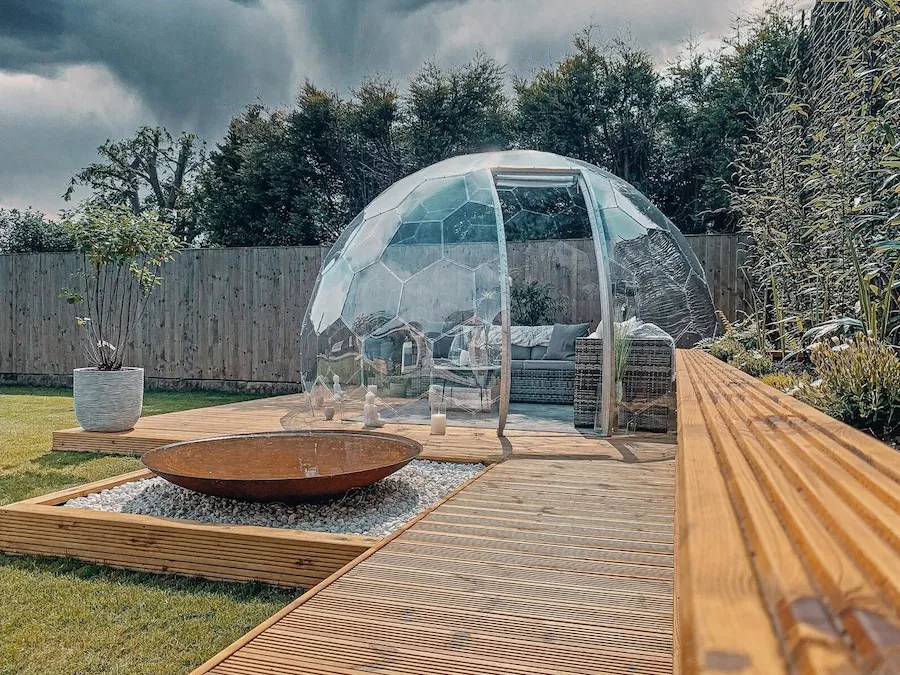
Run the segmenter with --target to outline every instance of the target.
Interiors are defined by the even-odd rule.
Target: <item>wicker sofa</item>
[[[575,342],[575,360],[545,360],[546,343],[530,346],[512,343],[510,391],[510,402],[573,405],[575,426],[593,427],[602,371],[602,339],[578,338]],[[668,431],[674,428],[674,354],[671,339],[638,339],[631,339],[618,418],[621,426],[637,430]],[[437,324],[423,329],[417,325],[412,335],[416,348],[418,366],[407,375],[407,397],[423,396],[431,385],[430,364],[454,363],[453,343],[457,333],[455,324]],[[391,342],[382,342],[377,345],[386,373],[399,374],[403,339],[411,333],[391,331]],[[492,344],[499,336],[491,335]]]
[[[513,343],[512,348],[510,398],[511,402],[527,402],[572,405],[574,398],[575,372],[575,362],[566,360],[547,360],[543,358],[547,350],[546,340],[542,344],[526,346]],[[452,323],[428,326],[423,331],[430,347],[426,358],[435,363],[445,362],[453,356],[453,347],[457,326]],[[552,326],[529,328],[545,329],[549,337]],[[492,330],[499,331],[499,327],[493,327]]]
[[[575,361],[561,360],[548,360],[542,359],[548,348],[544,345],[529,347],[513,345],[512,350],[510,389],[510,402],[561,404],[571,405],[574,399],[576,366]]]

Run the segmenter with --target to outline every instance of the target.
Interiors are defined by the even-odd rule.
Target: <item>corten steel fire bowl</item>
[[[344,494],[350,489],[369,485],[393,473],[417,457],[422,450],[421,444],[406,438],[387,434],[349,431],[291,431],[225,436],[171,444],[145,453],[140,460],[148,469],[168,481],[188,489],[205,494],[248,501],[293,503],[320,500]]]

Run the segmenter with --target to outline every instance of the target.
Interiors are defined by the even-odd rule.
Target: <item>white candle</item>
[[[446,431],[446,414],[442,413],[433,413],[431,416],[431,435],[445,435]]]

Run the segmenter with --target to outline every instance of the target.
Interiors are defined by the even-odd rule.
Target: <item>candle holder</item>
[[[446,414],[446,403],[442,400],[434,400],[431,404],[431,416],[430,420],[431,424],[431,435],[446,435],[446,425],[447,421]]]

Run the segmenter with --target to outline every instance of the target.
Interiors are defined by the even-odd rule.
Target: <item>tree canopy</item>
[[[16,209],[0,209],[0,254],[42,252],[53,252],[74,250],[74,243],[59,223],[47,219],[42,212],[29,208],[24,211]]]
[[[464,64],[446,69],[428,61],[403,85],[385,77],[369,77],[345,96],[306,81],[291,107],[270,109],[255,102],[232,119],[225,136],[208,155],[198,138],[185,132],[175,138],[163,128],[141,127],[134,137],[99,147],[100,160],[74,175],[66,197],[81,184],[93,190],[90,199],[108,205],[127,203],[135,214],[151,208],[174,224],[176,234],[189,243],[200,233],[203,242],[224,246],[328,244],[333,241],[354,215],[392,183],[416,170],[457,154],[513,148],[532,148],[566,155],[605,167],[643,190],[684,232],[731,231],[738,226],[730,195],[735,186],[734,162],[743,143],[750,142],[763,111],[779,104],[780,85],[794,66],[799,27],[791,15],[776,5],[751,21],[738,24],[722,50],[702,53],[690,42],[675,61],[658,67],[647,51],[626,36],[601,43],[591,27],[576,35],[569,55],[524,77],[509,77],[503,65],[480,51]]]
[[[183,238],[189,240],[196,236],[195,217],[191,209],[191,190],[194,179],[205,162],[204,144],[193,134],[183,132],[175,139],[165,128],[144,126],[139,129],[133,137],[119,141],[107,141],[97,149],[102,160],[89,165],[74,175],[64,196],[65,201],[70,201],[78,185],[88,187],[91,191],[90,201],[109,207],[126,204],[136,216],[146,210],[153,210],[168,222],[172,223],[176,233]]]

